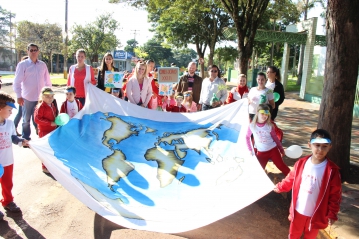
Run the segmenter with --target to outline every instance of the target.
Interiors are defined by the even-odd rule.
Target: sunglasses
[[[184,94],[185,97],[189,97],[191,95],[189,94]]]
[[[32,52],[37,52],[39,50],[37,49],[31,49],[29,50],[32,54]]]
[[[259,110],[259,113],[266,114],[264,115],[269,115],[270,114],[269,110]]]
[[[219,71],[215,70],[211,70],[212,73],[217,73]]]

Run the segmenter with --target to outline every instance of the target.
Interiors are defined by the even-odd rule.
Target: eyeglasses
[[[32,52],[37,52],[39,50],[37,49],[31,49],[29,50],[32,54]]]
[[[217,73],[219,71],[215,70],[211,70],[212,73]]]

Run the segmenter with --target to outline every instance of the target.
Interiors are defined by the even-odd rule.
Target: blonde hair
[[[135,74],[136,79],[138,79],[138,69],[141,67],[139,66],[144,66],[145,68],[144,77],[147,78],[147,66],[145,62],[138,61],[140,62],[137,62],[135,69],[134,76]]]
[[[271,109],[269,105],[267,104],[259,104],[258,109],[257,107],[257,112],[253,119],[254,120],[250,123],[254,126],[255,126],[258,120],[258,115],[260,110],[269,110],[267,111],[271,112]],[[274,125],[271,122],[271,117],[269,116],[271,116],[269,113],[267,120],[266,119],[266,124],[272,127]]]
[[[190,99],[188,100],[190,107],[192,104],[193,100],[193,96],[192,91],[186,91],[184,92],[183,93],[184,99],[182,103],[183,104],[187,102],[186,99],[185,95],[188,94],[190,95]]]
[[[53,91],[51,87],[43,87],[40,94],[38,104],[41,104],[43,102],[43,98],[41,98],[45,95],[43,94],[47,92],[52,92],[53,94]]]

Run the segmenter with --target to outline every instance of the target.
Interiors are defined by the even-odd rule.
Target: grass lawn
[[[55,74],[50,74],[50,78],[53,85],[66,85],[67,81],[68,80],[63,78],[63,73],[53,73]],[[4,75],[3,74],[2,79],[11,79],[15,77],[14,75]]]
[[[288,92],[299,91],[300,91],[300,85],[296,85],[297,79],[297,77],[292,78],[290,75],[288,78],[286,91]]]

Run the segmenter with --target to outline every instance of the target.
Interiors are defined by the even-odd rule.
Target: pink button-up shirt
[[[42,88],[46,86],[51,87],[52,85],[47,67],[45,63],[39,60],[37,60],[34,64],[29,57],[29,59],[19,62],[15,74],[15,78],[13,84],[13,89],[16,94],[17,98],[23,98],[29,101],[38,101],[40,93]]]

